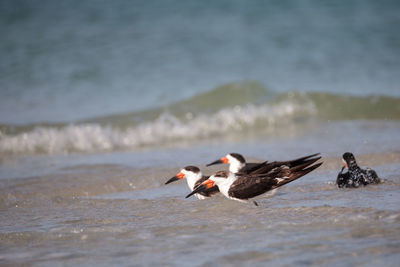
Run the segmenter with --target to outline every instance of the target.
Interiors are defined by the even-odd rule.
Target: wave
[[[135,149],[152,146],[177,145],[195,141],[215,138],[246,137],[253,134],[269,134],[273,136],[283,131],[289,131],[293,132],[304,127],[310,121],[361,119],[400,119],[400,99],[381,96],[362,97],[337,95],[325,93],[313,93],[289,92],[281,95],[268,90],[259,83],[251,82],[228,84],[211,91],[176,103],[172,105],[143,111],[89,119],[69,124],[41,124],[18,126],[0,125],[0,156],[12,154],[33,154],[38,153],[53,154],[77,152],[89,152],[106,151],[122,149]]]
[[[168,144],[176,144],[191,141],[241,133],[253,127],[273,131],[280,126],[290,123],[292,117],[296,114],[313,112],[311,107],[297,106],[290,103],[281,103],[275,106],[263,105],[259,106],[251,105],[222,109],[210,116],[205,114],[194,115],[187,113],[185,119],[180,119],[169,113],[162,113],[155,121],[141,123],[136,126],[124,128],[105,126],[95,123],[72,124],[61,127],[47,127],[39,126],[30,131],[14,135],[0,134],[0,154],[45,153],[51,154],[75,152],[90,152],[120,149],[129,149]]]

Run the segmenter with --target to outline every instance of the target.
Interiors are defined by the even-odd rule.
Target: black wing
[[[284,166],[291,168],[298,166],[300,166],[306,163],[313,163],[320,159],[322,157],[317,157],[320,153],[310,155],[306,156],[292,160],[286,161],[276,161],[269,163],[265,162],[264,165],[253,169],[250,174],[258,174],[267,173],[271,171],[276,168],[278,168]],[[317,158],[312,158],[315,157]]]
[[[340,172],[339,173],[337,177],[336,184],[337,184],[339,188],[347,187],[348,183],[348,182],[350,178],[349,172],[343,173],[342,171]]]
[[[244,167],[242,167],[239,171],[239,173],[246,174],[250,174],[257,171],[258,170],[264,167],[265,167],[268,162],[269,161],[264,161],[266,162],[258,163],[246,163]]]
[[[303,176],[319,167],[322,163],[312,165],[316,160],[312,159],[310,160],[306,160],[303,164],[290,168],[286,166],[278,167],[265,174],[249,175],[239,177],[236,181],[232,183],[231,187],[228,192],[229,196],[241,199],[246,199],[254,197],[267,192],[281,186],[291,182]]]
[[[381,181],[377,174],[373,169],[367,168],[366,171],[367,178],[368,182],[373,184],[376,183],[380,183]]]
[[[244,178],[238,178],[231,186],[228,192],[228,196],[240,199],[246,199],[254,197],[260,195],[277,187],[277,183],[275,179],[271,178],[262,177],[256,176],[247,176]]]

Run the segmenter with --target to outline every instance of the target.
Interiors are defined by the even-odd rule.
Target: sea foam
[[[239,135],[246,131],[273,131],[280,127],[285,127],[293,122],[294,118],[302,113],[310,115],[317,112],[312,104],[301,105],[287,101],[272,105],[268,104],[258,105],[249,104],[244,106],[236,106],[222,109],[212,114],[195,114],[187,112],[183,118],[179,118],[166,112],[161,113],[154,121],[146,121],[134,126],[123,128],[95,123],[89,123],[69,124],[61,127],[45,126],[38,126],[29,131],[15,134],[0,133],[0,154],[27,154],[38,153],[53,154],[77,152],[89,152],[106,151],[118,149],[134,149],[149,146],[172,145],[184,142],[190,142],[212,138]]]

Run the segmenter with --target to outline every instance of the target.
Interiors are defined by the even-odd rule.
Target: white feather
[[[195,190],[194,189],[195,184],[198,180],[202,178],[202,172],[195,173],[191,171],[188,171],[184,169],[183,169],[180,171],[184,174],[187,181],[188,186],[191,191]],[[207,198],[204,196],[199,194],[195,194],[195,197],[202,200]]]
[[[225,156],[228,158],[230,166],[229,167],[229,171],[232,173],[238,173],[240,169],[244,167],[245,165],[245,163],[243,163],[238,160],[234,157],[233,157],[229,154]]]

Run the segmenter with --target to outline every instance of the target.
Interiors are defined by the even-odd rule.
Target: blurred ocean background
[[[92,152],[100,150],[131,149],[184,139],[193,141],[218,135],[234,135],[244,129],[252,131],[275,128],[284,121],[291,125],[297,117],[307,121],[311,118],[344,120],[351,119],[400,119],[400,38],[398,34],[400,19],[398,1],[250,1],[56,1],[0,1],[0,34],[0,154],[19,153],[62,153],[74,151]]]
[[[270,264],[283,266],[302,265],[375,265],[396,266],[400,259],[400,179],[398,172],[400,165],[400,2],[395,0],[305,1],[276,0],[260,1],[221,0],[187,1],[102,1],[0,0],[0,265],[14,263],[79,265],[119,264],[157,265]],[[209,175],[204,165],[229,152],[238,152],[255,160],[285,160],[321,151],[326,163],[318,170],[288,186],[274,198],[266,200],[259,209],[217,198],[201,202],[182,199],[188,190],[184,182],[164,187],[165,181],[186,165],[198,165]],[[339,191],[333,184],[341,167],[340,155],[349,150],[386,179],[386,183],[363,192]],[[201,248],[211,258],[200,260],[197,248]],[[260,239],[260,232],[273,238]]]

